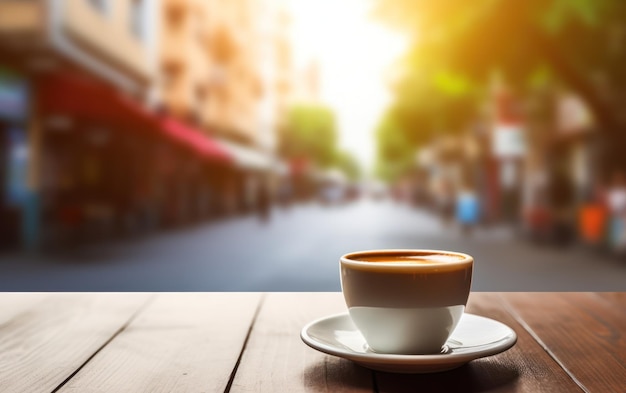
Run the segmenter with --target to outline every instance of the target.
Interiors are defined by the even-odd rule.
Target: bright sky
[[[365,168],[370,169],[374,161],[375,149],[374,131],[380,117],[390,101],[391,97],[383,78],[384,72],[401,54],[406,47],[406,42],[403,37],[384,27],[369,16],[372,0],[349,0],[327,1],[292,0],[291,8],[293,17],[292,31],[294,40],[294,53],[296,68],[301,69],[314,58],[321,68],[321,100],[333,108],[338,119],[341,147],[352,152]]]

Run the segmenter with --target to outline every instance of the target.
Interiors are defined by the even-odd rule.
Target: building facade
[[[102,178],[102,152],[86,152],[100,145],[104,151],[125,137],[112,133],[112,129],[142,127],[142,121],[127,121],[132,108],[124,105],[126,99],[143,100],[154,78],[155,28],[152,22],[158,1],[88,1],[72,0],[18,1],[8,0],[0,3],[0,65],[3,77],[0,83],[4,98],[0,102],[3,112],[12,112],[13,116],[2,116],[2,154],[5,170],[2,194],[3,231],[12,239],[30,249],[37,248],[45,235],[46,229],[55,226],[60,215],[71,216],[69,206],[60,206],[62,198],[77,199],[79,194],[89,194],[102,187],[95,178]],[[86,181],[93,187],[91,191],[77,191]],[[106,211],[94,202],[91,211]],[[113,99],[107,109],[100,100]],[[19,198],[5,197],[19,194]]]
[[[281,108],[285,101],[285,77],[289,61],[285,61],[287,31],[280,22],[286,13],[280,2],[244,0],[52,0],[30,1],[7,0],[0,2],[0,159],[3,164],[0,173],[0,234],[9,246],[21,243],[24,248],[37,249],[43,244],[56,244],[78,238],[100,238],[111,234],[130,233],[254,208],[259,202],[276,167],[274,149]]]
[[[167,112],[195,123],[208,135],[215,138],[234,158],[234,168],[223,172],[218,178],[222,211],[252,210],[259,199],[259,194],[271,187],[271,178],[277,167],[275,156],[276,133],[280,126],[280,112],[284,94],[278,81],[284,81],[289,66],[278,54],[288,41],[288,31],[283,26],[285,10],[278,1],[226,0],[192,1],[171,0],[162,2],[160,60],[157,96]]]

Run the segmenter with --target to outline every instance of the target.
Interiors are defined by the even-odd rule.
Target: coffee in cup
[[[364,337],[370,348],[375,352],[394,354],[420,354],[439,353],[457,325],[464,311],[470,291],[473,265],[473,258],[468,255],[455,252],[431,250],[379,250],[349,253],[340,258],[342,291],[352,320]]]

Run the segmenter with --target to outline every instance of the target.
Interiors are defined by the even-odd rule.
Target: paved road
[[[382,248],[423,248],[456,250],[472,254],[476,259],[473,291],[626,291],[626,262],[576,247],[563,250],[530,245],[503,228],[476,231],[471,238],[465,237],[453,227],[445,227],[429,213],[390,203],[364,200],[344,207],[325,207],[314,204],[274,211],[271,222],[265,225],[252,216],[200,225],[194,227],[86,249],[62,256],[33,257],[9,255],[0,257],[0,290],[5,291],[339,291],[338,256],[356,250]]]

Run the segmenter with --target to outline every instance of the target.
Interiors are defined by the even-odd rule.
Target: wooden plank
[[[617,392],[626,390],[626,317],[625,308],[592,293],[511,293],[504,297],[517,314],[562,365],[590,392]],[[620,296],[613,296],[614,301]]]
[[[0,327],[4,326],[18,320],[22,314],[30,312],[37,304],[41,302],[46,298],[50,296],[50,294],[42,293],[0,293]]]
[[[223,392],[228,384],[231,373],[238,359],[261,298],[260,293],[169,293],[160,295],[121,333],[59,391],[62,392]]]
[[[321,317],[346,311],[346,307],[341,293],[272,293],[267,296],[253,329],[230,392],[287,392],[294,393],[307,391],[324,392],[373,392],[371,372],[347,360],[323,354],[308,347],[300,339],[299,332],[308,322]]]
[[[10,301],[29,306],[24,308],[16,307],[1,312],[0,337],[0,391],[4,393],[13,392],[50,392],[58,386],[119,331],[149,298],[149,294],[78,294],[58,293],[44,296],[37,294],[0,294],[3,303]]]
[[[576,384],[543,349],[534,339],[505,309],[500,297],[495,293],[471,293],[467,312],[488,317],[503,322],[515,330],[518,336],[518,342],[513,348],[501,354],[473,361],[457,369],[441,373],[418,375],[405,375],[376,372],[376,381],[379,392],[413,392],[417,391],[434,392],[453,392],[457,391],[470,392],[498,391],[505,392],[577,392],[582,391]]]
[[[622,310],[626,310],[626,292],[598,292],[594,294],[606,301],[611,303],[614,307],[618,307]]]

